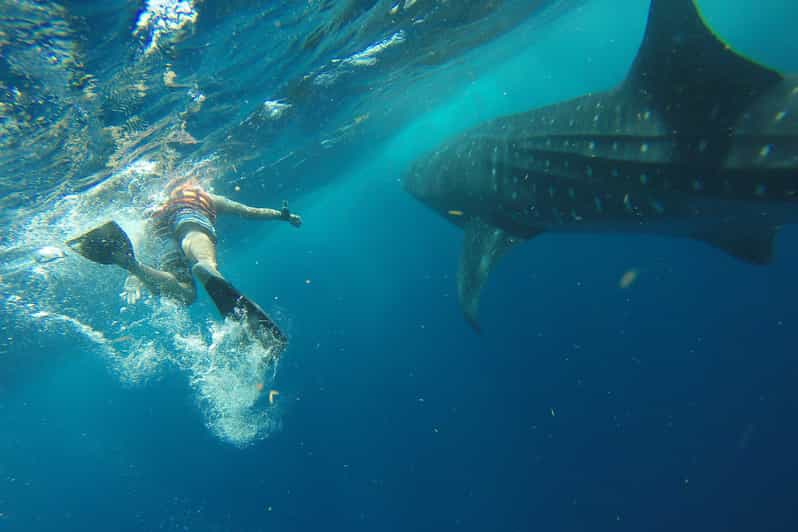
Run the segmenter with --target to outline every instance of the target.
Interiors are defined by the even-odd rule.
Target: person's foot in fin
[[[234,316],[236,311],[239,307],[239,302],[242,296],[221,274],[212,266],[206,262],[198,262],[192,268],[192,272],[196,279],[201,283],[221,314],[226,317]]]
[[[65,242],[69,247],[91,261],[108,265],[117,265],[127,270],[133,269],[136,265],[135,253],[131,242],[124,230],[115,221],[110,221],[80,236]]]
[[[205,285],[209,279],[214,278],[227,282],[219,271],[214,268],[213,266],[206,262],[197,262],[192,268],[193,275],[199,280],[201,284]]]
[[[214,268],[207,263],[199,262],[192,267],[192,273],[202,284],[222,316],[238,319],[244,318],[252,333],[262,341],[268,343],[270,338],[262,336],[263,331],[268,332],[274,339],[283,344],[287,344],[287,339],[280,329],[269,317],[262,308],[242,294]]]

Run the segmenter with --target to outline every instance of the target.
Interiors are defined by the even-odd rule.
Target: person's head
[[[197,179],[191,176],[180,176],[174,178],[167,183],[164,189],[166,195],[170,196],[177,190],[181,188],[202,188]]]

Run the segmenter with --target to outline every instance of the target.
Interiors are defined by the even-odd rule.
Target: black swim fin
[[[209,272],[202,265],[198,264],[194,266],[195,274],[200,280],[219,311],[223,316],[245,321],[252,334],[268,347],[273,346],[272,338],[281,344],[287,344],[288,340],[276,324],[272,321],[261,307],[242,294],[228,281]]]
[[[117,265],[129,270],[135,263],[135,256],[133,247],[129,238],[122,228],[114,221],[110,221],[80,236],[65,242],[69,247],[91,261],[108,265]]]

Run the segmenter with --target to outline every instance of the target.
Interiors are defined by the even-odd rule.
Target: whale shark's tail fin
[[[647,101],[663,117],[677,134],[701,135],[709,139],[727,137],[728,129],[733,126],[743,109],[766,90],[783,79],[779,73],[756,63],[738,54],[716,36],[703,20],[693,0],[651,0],[648,23],[644,38],[632,67],[622,88]],[[725,151],[721,144],[714,153],[705,153],[704,157],[721,157]]]

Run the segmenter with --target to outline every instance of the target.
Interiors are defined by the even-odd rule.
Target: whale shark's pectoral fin
[[[778,228],[770,226],[748,228],[740,231],[732,231],[728,229],[712,233],[698,234],[694,235],[695,238],[721,250],[736,258],[755,265],[767,265],[773,260],[774,241]]]
[[[457,276],[457,284],[459,301],[467,322],[478,332],[479,327],[476,319],[482,288],[491,270],[503,255],[512,245],[522,240],[512,237],[502,230],[476,218],[469,221],[464,228],[464,244]]]

